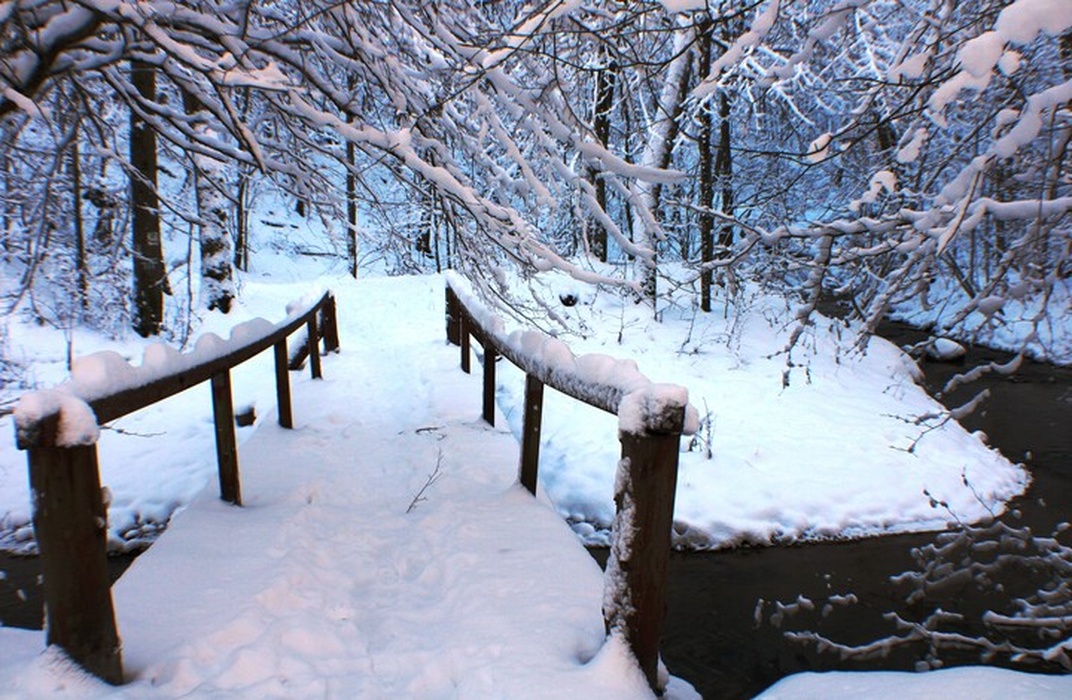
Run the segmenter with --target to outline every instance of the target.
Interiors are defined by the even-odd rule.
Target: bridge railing
[[[337,351],[339,344],[334,296],[328,291],[317,300],[302,306],[277,325],[261,319],[236,326],[227,342],[213,335],[202,336],[192,353],[184,354],[161,345],[153,346],[139,367],[133,367],[115,353],[98,353],[77,360],[70,381],[56,388],[22,395],[14,411],[17,445],[28,453],[29,476],[33,497],[33,525],[42,563],[48,644],[62,647],[74,661],[109,683],[118,684],[123,680],[120,646],[107,570],[107,502],[100,481],[96,444],[100,426],[209,380],[211,387],[221,499],[241,506],[241,500],[230,370],[271,347],[274,353],[279,425],[292,428],[287,338],[301,328],[308,329],[304,341],[313,379],[321,377],[319,344],[322,339],[325,352]]]
[[[680,436],[693,430],[695,412],[688,404],[686,388],[675,385],[653,383],[639,372],[634,362],[597,354],[574,356],[566,344],[537,331],[504,333],[502,321],[469,294],[465,280],[452,274],[447,276],[446,297],[447,341],[460,346],[462,371],[471,372],[471,336],[483,346],[483,418],[494,426],[497,359],[502,355],[526,374],[519,480],[531,493],[536,494],[544,385],[551,387],[572,398],[618,416],[621,456],[615,482],[616,513],[612,527],[612,544],[604,579],[604,617],[607,634],[623,636],[653,690],[660,695],[664,689],[659,676],[659,647],[665,619],[667,575],[677,475]]]

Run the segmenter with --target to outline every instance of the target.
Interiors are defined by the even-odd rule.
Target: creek
[[[895,633],[894,625],[881,617],[885,611],[896,611],[913,620],[920,616],[903,601],[909,589],[892,584],[889,577],[915,568],[910,550],[933,542],[933,534],[923,533],[852,541],[744,548],[706,553],[675,553],[670,562],[667,628],[663,640],[662,656],[670,672],[689,681],[707,699],[751,698],[788,674],[805,671],[854,670],[913,670],[927,649],[923,646],[894,649],[885,659],[842,660],[837,654],[817,652],[815,646],[786,639],[784,631],[811,629],[841,643],[861,644]],[[989,388],[992,396],[962,422],[968,430],[984,430],[993,445],[1011,460],[1025,463],[1034,478],[1027,493],[1012,503],[1004,519],[1013,526],[1029,526],[1035,534],[1050,534],[1058,523],[1072,519],[1072,369],[1026,362],[1010,377],[990,375],[947,396],[948,406],[959,406],[983,388]],[[830,595],[853,593],[859,602],[849,607],[838,607],[826,618],[818,610],[786,617],[780,628],[769,623],[772,601],[794,602],[800,594],[815,602],[817,610]],[[927,362],[923,368],[930,391],[938,391],[950,377],[980,363],[1009,361],[1006,354],[977,347],[961,363]],[[972,585],[951,592],[945,599],[925,601],[976,618],[995,594]],[[923,339],[918,331],[891,323],[883,328],[883,335],[902,345]],[[979,664],[981,659],[976,651],[942,654],[945,665]],[[756,609],[760,599],[766,601],[762,623],[756,621]]]

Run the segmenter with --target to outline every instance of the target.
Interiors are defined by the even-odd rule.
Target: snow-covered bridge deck
[[[283,430],[268,418],[240,448],[243,508],[221,502],[213,484],[191,506],[176,515],[167,533],[135,563],[112,589],[128,684],[114,689],[73,669],[57,672],[57,654],[40,655],[42,633],[0,630],[16,694],[25,697],[71,693],[80,697],[234,696],[239,697],[555,697],[652,697],[643,676],[616,641],[604,645],[601,572],[557,513],[517,484],[518,443],[506,429],[488,427],[480,418],[480,380],[457,370],[457,351],[442,342],[442,283],[413,279],[411,288],[390,297],[394,308],[371,308],[356,298],[339,297],[342,352],[325,360],[323,381],[300,380],[294,391],[294,430]]]

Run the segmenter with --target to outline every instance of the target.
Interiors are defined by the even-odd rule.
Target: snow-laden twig
[[[976,618],[937,605],[918,620],[910,620],[895,611],[883,615],[895,625],[896,633],[862,644],[843,644],[815,631],[786,631],[787,638],[815,645],[819,651],[838,653],[841,658],[868,659],[887,656],[896,647],[925,646],[922,667],[935,668],[942,665],[941,655],[952,650],[976,650],[985,663],[1002,656],[1009,662],[1033,667],[1046,666],[1072,671],[1072,548],[1059,540],[1070,528],[1063,522],[1051,536],[1035,536],[1028,527],[1013,527],[998,520],[978,526],[960,524],[957,530],[936,535],[934,543],[912,550],[918,568],[890,578],[893,583],[911,588],[904,601],[910,606],[924,605],[933,600],[956,601],[965,587],[1004,594],[1000,609],[987,609]],[[1024,586],[1032,590],[1020,597],[1005,587]],[[779,625],[781,616],[769,621]]]

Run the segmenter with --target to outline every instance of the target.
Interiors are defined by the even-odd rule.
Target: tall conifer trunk
[[[141,119],[136,110],[132,110],[130,117],[130,137],[131,189],[133,256],[133,328],[139,335],[146,337],[159,334],[163,323],[163,296],[168,287],[164,263],[160,231],[159,203],[157,193],[157,140],[155,131]],[[131,61],[131,81],[141,98],[149,103],[156,100],[156,72],[153,66],[141,62]]]

